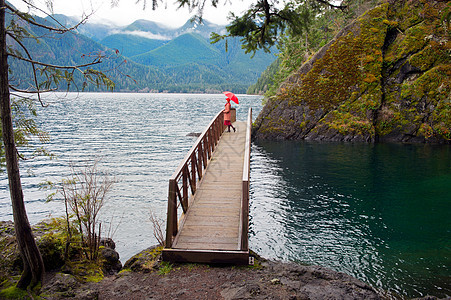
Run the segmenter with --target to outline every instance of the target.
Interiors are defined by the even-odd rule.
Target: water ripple
[[[21,162],[23,187],[28,215],[30,222],[35,223],[49,216],[60,216],[65,209],[60,199],[51,203],[45,203],[46,192],[39,190],[39,183],[45,180],[57,181],[69,175],[69,163],[81,164],[96,157],[102,157],[102,167],[107,169],[120,180],[114,187],[109,201],[104,212],[103,221],[108,224],[113,217],[112,227],[120,225],[114,237],[122,261],[155,243],[149,218],[151,209],[160,219],[165,219],[166,215],[168,180],[195,140],[185,135],[191,132],[201,132],[219,110],[223,108],[225,100],[224,95],[131,94],[87,93],[85,94],[70,94],[64,99],[61,94],[49,95],[45,101],[51,105],[46,108],[39,108],[38,117],[39,126],[50,134],[52,140],[46,146],[58,159],[37,158],[31,161]],[[0,220],[12,220],[7,179],[4,173],[0,179]],[[261,96],[239,96],[240,104],[237,108],[237,119],[246,120],[248,107],[252,106],[256,115],[261,108]]]

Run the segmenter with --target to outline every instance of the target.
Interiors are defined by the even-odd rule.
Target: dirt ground
[[[65,283],[64,274],[59,273],[49,281],[44,294],[50,295],[46,299],[130,299],[237,299],[379,299],[384,298],[375,290],[366,284],[348,275],[332,271],[321,267],[292,264],[262,260],[258,262],[256,266],[239,267],[235,266],[213,266],[201,264],[176,264],[158,263],[150,268],[137,271],[128,270],[112,276],[106,277],[98,283],[86,283],[70,288],[70,284]]]

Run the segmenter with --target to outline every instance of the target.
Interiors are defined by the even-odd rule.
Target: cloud
[[[140,31],[134,30],[136,31],[127,31],[115,30],[111,33],[114,34],[125,34],[134,35],[150,39],[163,40],[171,40],[172,38],[172,37],[159,34],[154,34],[150,32]]]

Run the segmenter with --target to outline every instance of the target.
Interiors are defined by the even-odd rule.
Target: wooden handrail
[[[174,239],[178,232],[178,227],[179,223],[178,216],[178,204],[179,202],[185,215],[188,210],[190,197],[196,193],[198,182],[201,180],[208,163],[211,158],[217,144],[224,130],[224,115],[222,109],[213,119],[196,141],[188,153],[178,167],[169,180],[168,206],[167,215],[166,247],[171,248]],[[181,183],[181,189],[179,186]]]
[[[248,239],[249,217],[249,193],[250,171],[250,164],[251,142],[252,113],[252,108],[249,108],[247,121],[246,128],[246,135],[243,167],[242,186],[241,208],[240,217],[239,242],[241,251],[248,251]]]

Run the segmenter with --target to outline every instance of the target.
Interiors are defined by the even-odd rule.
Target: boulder
[[[129,269],[135,272],[142,272],[147,273],[158,267],[158,262],[160,259],[162,247],[160,246],[151,246],[130,258],[124,265],[124,269]]]
[[[75,291],[79,284],[76,279],[73,275],[61,273],[57,273],[47,284],[43,286],[41,293],[43,295],[45,295],[51,299],[55,299],[65,297],[75,297],[76,295]]]
[[[451,64],[449,64],[449,51],[451,44],[448,34],[449,27],[445,22],[441,22],[441,14],[445,12],[446,1],[400,0],[402,1],[388,1],[377,7],[368,11],[342,30],[336,37],[296,71],[282,84],[276,95],[268,100],[255,122],[253,130],[254,137],[258,139],[287,140],[315,140],[372,142],[383,141],[410,142],[451,143]]]
[[[112,249],[114,250],[116,246],[114,241],[110,238],[102,238],[100,241],[100,246],[101,246]]]
[[[200,133],[192,132],[190,133],[189,133],[185,136],[192,137],[198,137],[202,134]]]
[[[119,259],[119,253],[114,250],[115,249],[107,248],[103,248],[100,253],[102,258],[102,262],[103,271],[105,275],[112,275],[118,273],[122,268],[122,264]]]

